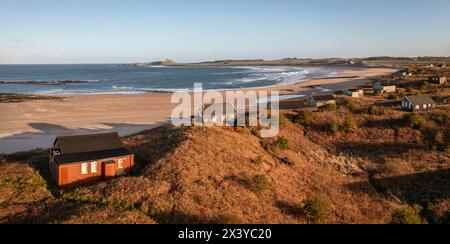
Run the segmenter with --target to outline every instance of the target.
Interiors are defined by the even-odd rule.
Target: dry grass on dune
[[[2,162],[0,166],[0,223],[11,223],[16,224],[29,223],[33,224],[52,223],[156,223],[150,218],[137,211],[131,211],[114,208],[115,207],[99,204],[87,204],[82,202],[70,201],[54,196],[49,185],[51,183],[40,175],[37,170],[30,165],[25,163],[8,163]]]
[[[368,193],[355,193],[348,189],[347,185],[364,179],[345,175],[333,169],[310,163],[302,158],[296,150],[315,150],[320,148],[303,137],[303,132],[287,121],[282,133],[293,144],[291,150],[282,150],[273,146],[271,141],[262,141],[246,129],[219,128],[169,129],[155,131],[162,136],[180,135],[183,139],[163,157],[158,157],[144,166],[140,176],[123,178],[89,187],[79,188],[69,194],[72,197],[89,201],[115,202],[123,205],[131,205],[162,223],[308,223],[315,222],[305,217],[303,210],[303,204],[308,195],[318,195],[330,205],[330,216],[326,221],[330,223],[384,223],[388,221],[391,211],[402,205],[385,199],[374,190]],[[154,134],[149,132],[144,135],[126,138],[125,143],[132,145],[166,139],[156,139]],[[294,162],[292,166],[280,163],[282,157],[287,157]],[[147,148],[142,147],[134,153],[146,155]]]
[[[448,209],[448,156],[435,150],[425,150],[419,146],[423,139],[422,132],[410,128],[401,123],[402,112],[386,109],[381,114],[369,114],[363,109],[352,111],[341,107],[338,111],[313,113],[314,122],[305,129],[301,124],[293,123],[296,113],[287,113],[282,117],[280,134],[277,138],[265,139],[257,137],[251,128],[179,128],[165,126],[124,138],[123,143],[135,154],[138,168],[136,176],[119,178],[114,180],[67,190],[56,190],[49,179],[45,150],[7,156],[8,163],[0,163],[0,193],[0,222],[5,223],[388,223],[394,211],[418,204],[426,207],[422,212],[429,222],[444,222]],[[330,132],[325,124],[335,120],[341,126],[347,116],[352,116],[356,126],[349,131]],[[430,119],[440,126],[447,120],[444,114],[429,114],[426,119]]]
[[[425,147],[423,131],[420,129],[414,129],[407,125],[402,121],[405,114],[406,113],[392,109],[385,108],[382,115],[371,115],[366,112],[353,113],[344,108],[340,108],[337,112],[323,112],[314,114],[314,120],[316,125],[311,127],[307,134],[308,139],[319,143],[325,148],[336,154],[344,154],[351,155],[363,158],[366,166],[366,172],[372,166],[378,168],[382,166],[387,167],[394,164],[398,167],[399,171],[395,173],[401,173],[405,174],[423,170],[434,170],[450,165],[449,159],[445,152],[441,152],[434,150],[430,150]],[[355,119],[356,127],[353,131],[348,133],[342,132],[333,133],[324,128],[331,121],[335,121],[340,126],[346,116],[350,116]],[[423,115],[428,123],[433,123],[440,128],[446,128],[446,124],[447,119],[442,118],[443,114],[438,110]]]
[[[26,204],[35,202],[44,201],[52,196],[45,187],[47,182],[36,172],[29,166],[25,164],[12,164],[0,163],[0,193],[0,205],[11,204]]]

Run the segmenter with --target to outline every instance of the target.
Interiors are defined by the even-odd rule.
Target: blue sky
[[[132,0],[0,0],[0,63],[120,63],[171,58],[181,62],[223,59],[305,57],[357,57],[389,55],[394,56],[450,56],[450,0],[312,0],[239,0],[168,0],[164,1]]]

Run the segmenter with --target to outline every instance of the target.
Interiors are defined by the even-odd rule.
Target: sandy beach
[[[176,104],[171,104],[171,93],[147,93],[139,95],[65,95],[63,100],[50,100],[28,101],[21,103],[0,103],[0,153],[10,153],[38,148],[49,148],[57,135],[68,135],[117,131],[122,136],[134,134],[144,130],[150,129],[169,122],[171,113]],[[368,68],[364,69],[343,69],[338,75],[343,78],[323,79],[304,81],[292,85],[257,89],[260,90],[273,91],[277,90],[282,94],[292,94],[331,91],[360,86],[368,83],[370,79],[392,73],[397,70],[384,68]],[[311,88],[311,86],[320,86],[320,88]]]

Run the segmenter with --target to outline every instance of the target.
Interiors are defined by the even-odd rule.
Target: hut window
[[[97,173],[98,172],[97,169],[97,162],[91,162],[91,173]]]
[[[418,105],[416,105],[416,109],[420,109],[420,106]]]
[[[88,174],[88,163],[83,163],[81,166],[81,171],[82,175],[84,175]]]
[[[119,169],[123,169],[123,159],[119,159],[118,162],[118,167]]]

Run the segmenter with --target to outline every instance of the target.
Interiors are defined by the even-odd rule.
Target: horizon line
[[[192,64],[213,62],[222,61],[248,61],[255,60],[270,61],[274,61],[286,59],[293,59],[304,60],[308,59],[315,60],[338,59],[349,59],[347,60],[356,59],[383,58],[406,58],[410,59],[419,58],[450,58],[450,56],[390,56],[383,55],[379,56],[354,57],[332,57],[320,58],[298,57],[288,57],[271,59],[257,58],[244,58],[236,59],[232,58],[224,59],[219,59],[202,61],[186,62],[181,62],[176,64]],[[51,63],[0,63],[0,65],[103,65],[110,65],[133,64],[143,63],[158,62],[166,60],[165,59],[160,60],[139,61],[129,62],[110,62],[112,63],[104,62],[73,62]],[[172,59],[173,60],[176,62],[176,60]]]

